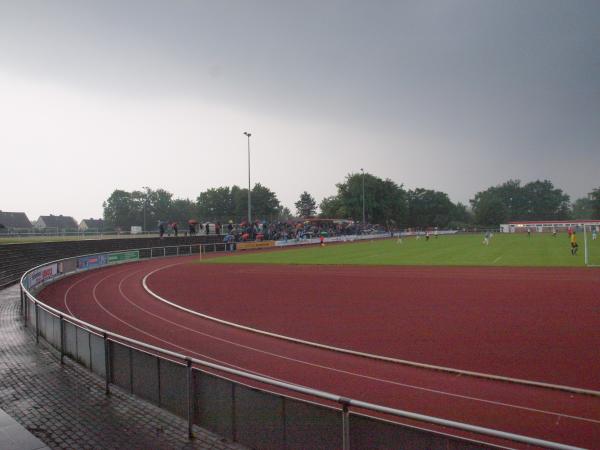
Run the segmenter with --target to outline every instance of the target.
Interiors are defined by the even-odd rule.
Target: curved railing
[[[385,447],[405,441],[422,442],[424,447],[464,444],[472,448],[489,448],[490,444],[381,419],[356,410],[398,417],[519,443],[557,449],[576,449],[571,446],[377,405],[302,386],[279,381],[194,358],[154,346],[105,330],[44,304],[34,296],[41,288],[65,276],[91,269],[158,257],[190,255],[226,250],[226,244],[195,244],[139,249],[79,256],[57,260],[32,268],[21,277],[21,309],[26,324],[34,327],[36,339],[42,337],[60,352],[61,364],[66,356],[71,357],[105,380],[106,394],[115,385],[186,419],[190,438],[195,424],[242,444],[257,448],[366,448]],[[293,398],[294,392],[304,398]]]

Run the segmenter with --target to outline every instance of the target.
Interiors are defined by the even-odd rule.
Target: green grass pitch
[[[365,241],[343,244],[327,244],[323,247],[315,246],[285,250],[246,253],[239,251],[230,257],[202,260],[208,263],[253,263],[276,264],[326,264],[335,265],[344,264],[367,265],[432,265],[455,266],[483,266],[584,267],[584,255],[583,234],[579,235],[579,250],[576,256],[571,256],[569,238],[564,233],[554,237],[548,234],[533,234],[530,239],[526,234],[495,234],[488,246],[483,245],[483,234],[446,235],[436,238],[432,236],[427,242],[424,237],[417,239],[415,237],[403,238],[401,244],[396,238],[381,240]],[[590,264],[600,264],[600,240],[590,242]]]

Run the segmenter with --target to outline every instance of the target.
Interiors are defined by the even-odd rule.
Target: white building
[[[555,230],[556,232],[566,231],[570,228],[573,230],[578,231],[583,230],[584,225],[589,228],[595,226],[596,230],[600,230],[600,220],[589,220],[571,219],[573,220],[553,221],[516,221],[500,225],[501,231],[505,233],[527,232],[528,228],[532,232],[551,232]]]

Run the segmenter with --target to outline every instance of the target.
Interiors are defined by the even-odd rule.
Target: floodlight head
[[[252,134],[248,132],[244,132],[244,136],[245,135],[248,137],[252,136],[250,135]]]

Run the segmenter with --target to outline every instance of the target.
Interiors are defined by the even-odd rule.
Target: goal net
[[[583,229],[584,245],[584,251],[585,265],[593,267],[600,267],[600,226],[596,225],[584,225]]]

